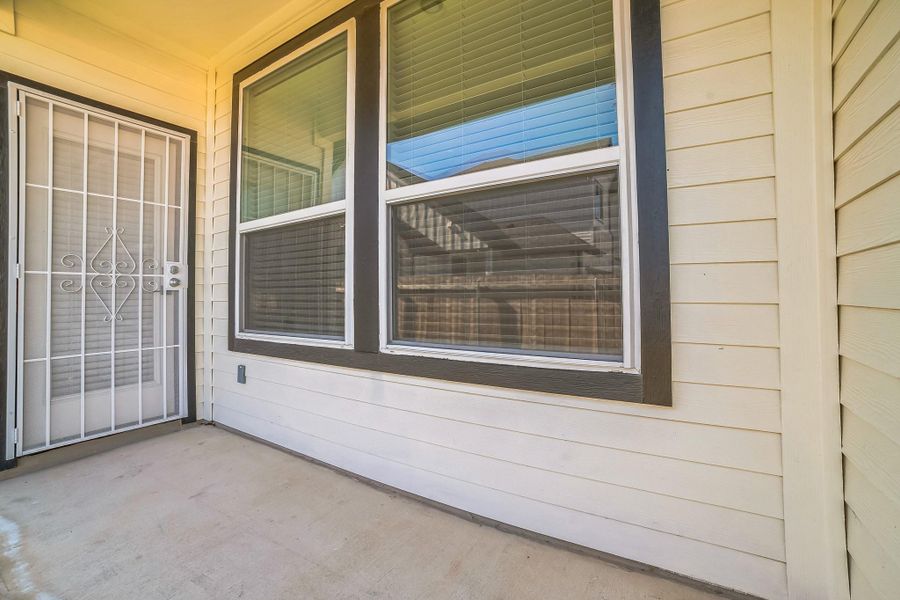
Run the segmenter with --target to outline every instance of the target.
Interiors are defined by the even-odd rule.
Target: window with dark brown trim
[[[238,185],[236,237],[237,290],[234,296],[238,338],[352,348],[352,263],[353,185],[348,180],[352,173],[352,129],[348,118],[353,112],[353,88],[349,73],[353,67],[353,23],[352,19],[241,82],[240,87]]]
[[[237,73],[234,80],[231,203],[229,348],[235,351],[468,383],[663,405],[672,404],[665,157],[658,1],[648,0],[565,0],[551,5],[523,0],[358,0]],[[309,51],[339,32],[352,36],[347,131],[345,145],[347,222],[329,213],[308,224],[278,221],[276,228],[245,232],[242,209],[260,183],[239,173],[250,159],[289,170],[297,161],[276,151],[259,158],[237,133],[245,121],[248,83],[280,78]],[[303,125],[286,117],[273,135],[298,138]],[[337,244],[347,253],[346,262],[335,263],[328,252]],[[326,162],[303,166],[311,182],[321,170]]]

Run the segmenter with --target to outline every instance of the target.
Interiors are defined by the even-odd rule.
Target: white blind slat
[[[429,2],[407,0],[388,9],[388,186],[396,187],[504,165],[618,144],[612,9],[611,0],[559,0],[551,4],[529,0],[448,0]]]
[[[393,339],[398,342],[426,345],[450,345],[461,348],[620,359],[623,351],[621,265],[618,184],[615,170],[489,189],[392,207],[393,303]]]
[[[305,222],[243,234],[243,330],[253,332],[320,337],[338,339],[344,336],[344,216]]]

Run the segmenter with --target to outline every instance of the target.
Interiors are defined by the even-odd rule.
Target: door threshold
[[[196,423],[184,424],[181,419],[129,430],[59,447],[20,457],[11,465],[12,461],[7,462],[5,470],[0,470],[0,481],[27,474],[77,460],[151,438],[176,432],[195,425]]]

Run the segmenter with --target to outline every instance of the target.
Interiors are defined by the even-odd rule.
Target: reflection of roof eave
[[[621,289],[621,277],[614,268],[604,272],[600,271],[571,274],[544,274],[537,278],[534,274],[486,273],[459,275],[407,275],[398,277],[396,283],[398,290],[408,293],[441,292],[445,293],[464,292],[495,293],[506,294],[512,292],[527,291],[530,297],[545,296],[571,295],[576,293],[617,292]]]
[[[431,208],[449,222],[464,220],[467,223],[481,225],[476,232],[469,228],[467,233],[492,250],[511,250],[525,253],[539,248],[526,248],[509,236],[492,220],[470,207],[463,200],[454,202],[440,202],[433,204]],[[595,255],[604,255],[608,252],[598,248],[567,229],[561,227],[551,220],[542,216],[536,216],[529,219],[515,221],[517,227],[540,227],[551,230],[547,235],[564,238],[565,242],[545,247],[561,249]],[[418,238],[429,240],[428,248],[440,248],[444,251],[440,244],[419,230],[406,225],[408,229],[415,232]],[[411,253],[416,254],[414,249],[410,248]],[[492,235],[486,236],[486,232]]]
[[[468,230],[466,232],[485,246],[494,250],[500,249],[509,250],[523,250],[520,245],[502,231],[494,222],[477,211],[470,208],[465,202],[459,200],[450,202],[438,202],[429,204],[429,208],[448,224],[464,221],[468,224],[478,224],[482,227],[479,236],[479,232]],[[418,252],[419,248],[431,250],[438,249],[442,253],[450,252],[439,241],[432,238],[418,228],[401,222],[404,231],[414,232],[417,240],[428,240],[427,244],[416,247],[410,246],[408,250],[411,254],[420,255],[424,252]],[[492,235],[485,239],[484,234],[488,232]],[[455,252],[461,248],[453,248]]]
[[[398,165],[388,162],[387,177],[388,181],[396,184],[395,187],[399,187],[412,184],[428,181],[425,177]]]
[[[444,248],[434,240],[415,228],[400,220],[394,225],[397,229],[401,229],[403,233],[413,237],[418,244],[414,245],[407,244],[408,252],[413,255],[420,255],[424,253],[418,250],[427,247],[429,255],[438,254],[448,254],[450,251]]]
[[[241,150],[246,154],[256,158],[264,159],[283,167],[287,168],[291,168],[299,172],[319,174],[319,169],[313,166],[300,162],[244,144]]]
[[[525,161],[533,161],[598,149],[608,147],[612,144],[606,139],[600,141],[605,143],[599,146],[597,142],[586,142],[578,145],[566,147],[537,154],[531,154],[525,153]],[[481,163],[475,166],[450,174],[452,176],[468,174],[506,166],[522,164],[522,159],[503,158],[492,161]]]
[[[488,162],[480,163],[478,165],[449,174],[448,176],[456,176],[485,171],[490,169],[513,165],[521,164],[522,160],[521,160],[506,157]]]

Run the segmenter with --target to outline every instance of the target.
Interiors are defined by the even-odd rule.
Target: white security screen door
[[[18,238],[11,252],[17,259],[16,322],[16,455],[20,455],[185,416],[186,380],[186,216],[188,139],[182,134],[123,118],[29,89],[10,88],[11,122],[16,122],[15,150],[11,169],[19,199],[11,223],[18,223]]]

